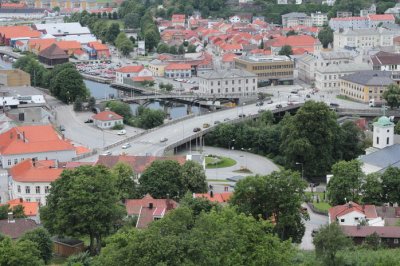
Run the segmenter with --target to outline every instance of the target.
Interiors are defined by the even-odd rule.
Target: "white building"
[[[326,13],[317,12],[315,13],[311,13],[311,15],[312,25],[315,26],[321,27],[328,23],[328,18]]]
[[[281,16],[282,18],[282,26],[285,27],[307,26],[312,26],[312,21],[311,17],[304,13],[294,12],[290,12],[292,13],[285,14]]]
[[[44,34],[49,34],[58,37],[70,35],[80,35],[91,34],[91,33],[88,27],[82,27],[80,23],[78,22],[74,22],[70,23],[54,23],[38,24],[34,24],[33,27],[35,29],[42,32]]]
[[[94,125],[102,129],[108,129],[118,125],[123,125],[123,117],[107,109],[106,110],[97,114],[93,116],[92,115]]]
[[[394,142],[394,123],[390,121],[390,119],[386,117],[382,117],[378,119],[378,121],[373,124],[373,147],[380,149],[383,149],[389,146],[392,146]]]
[[[377,218],[379,218],[376,209],[374,205],[360,205],[356,203],[352,202],[348,202],[347,204],[335,206],[329,209],[329,224],[336,222],[340,225],[347,225],[354,226],[358,225],[363,222],[367,222],[372,221],[374,226],[384,226],[382,219],[380,224],[378,224]]]
[[[361,29],[376,28],[382,24],[395,24],[395,17],[390,14],[379,14],[377,15],[373,14],[369,14],[365,16],[353,17],[341,17],[333,18],[329,21],[329,25],[333,30],[346,29]]]
[[[199,87],[199,93],[220,95],[229,94],[242,94],[240,95],[256,94],[258,91],[257,81],[258,83],[257,75],[244,70],[234,69],[229,70],[215,71],[206,71],[198,73]]]
[[[76,157],[76,148],[69,142],[65,140],[60,136],[58,134],[51,125],[34,125],[30,126],[21,126],[12,128],[0,135],[0,156],[1,166],[4,168],[10,168],[14,165],[26,159],[30,158],[38,160],[51,160],[68,161],[75,157]]]
[[[11,182],[11,191],[10,195],[11,199],[15,199],[19,198],[29,202],[38,202],[43,205],[46,205],[46,196],[48,195],[52,182],[59,178],[64,168],[58,168],[57,161],[47,160],[43,160],[35,161],[31,159],[25,159],[25,160],[12,167],[10,170]]]
[[[190,78],[192,75],[192,69],[190,64],[180,63],[172,63],[168,65],[167,65],[164,70],[164,74],[166,78]]]
[[[135,77],[144,76],[148,77],[149,76],[153,76],[152,72],[149,70],[144,68],[144,66],[140,65],[136,65],[138,66],[125,66],[115,70],[116,74],[116,78],[115,79],[116,83],[124,84],[124,79],[126,78],[130,78],[130,79]]]
[[[393,38],[399,34],[394,31],[389,30],[382,28],[372,28],[370,29],[346,29],[342,31],[338,31],[334,32],[334,48],[337,49],[341,48],[360,49],[365,48],[384,47],[393,46]]]

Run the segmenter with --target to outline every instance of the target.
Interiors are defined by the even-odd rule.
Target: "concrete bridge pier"
[[[171,116],[171,106],[170,106],[166,104],[164,106],[164,113],[165,113],[167,118],[170,118]]]
[[[187,105],[187,115],[193,114],[192,113],[192,105],[188,104]]]

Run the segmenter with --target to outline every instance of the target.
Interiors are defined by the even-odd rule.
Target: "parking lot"
[[[93,64],[87,64],[81,63],[76,65],[77,70],[81,73],[94,76],[98,76],[104,78],[114,79],[115,77],[115,69],[119,68],[121,64],[117,64],[109,62],[104,61],[99,63]]]

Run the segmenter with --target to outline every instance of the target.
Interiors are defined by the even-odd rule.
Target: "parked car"
[[[272,104],[273,102],[273,100],[269,99],[271,100],[267,100],[266,103],[268,104]]]
[[[264,102],[258,102],[257,101],[256,106],[263,106],[264,104]]]
[[[275,106],[277,109],[282,108],[282,104],[278,104]]]
[[[88,119],[83,123],[93,123],[93,119]]]
[[[333,107],[339,107],[339,104],[337,103],[330,103],[330,106]]]
[[[203,128],[207,128],[211,126],[209,125],[211,124],[205,123],[203,124]]]
[[[168,141],[168,138],[164,138],[166,137],[162,138],[161,137],[160,142],[164,142]]]
[[[296,90],[292,91],[291,90],[291,94],[298,94],[298,91],[294,91]]]
[[[62,125],[59,126],[60,130],[61,131],[65,131],[65,127]]]
[[[224,121],[230,121],[230,118],[225,118]]]
[[[316,237],[314,236],[320,231],[317,229],[313,229],[311,235],[312,237]]]
[[[243,114],[239,114],[239,117],[242,118],[246,117],[246,115],[242,113]]]
[[[306,98],[310,98],[312,97],[308,94],[307,93]]]
[[[116,134],[121,135],[125,135],[126,134],[126,130],[124,129],[122,130],[121,130]]]
[[[201,128],[197,127],[193,129],[193,132],[197,132],[201,131]]]
[[[129,143],[127,143],[123,145],[122,148],[123,149],[127,149],[131,147],[131,144]]]
[[[112,152],[110,151],[108,151],[100,155],[104,156],[108,156],[112,155]]]
[[[214,121],[214,125],[220,124],[220,121],[216,120],[218,121]]]

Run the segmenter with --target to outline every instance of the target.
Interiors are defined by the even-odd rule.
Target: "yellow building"
[[[87,10],[99,8],[98,4],[96,0],[60,0],[26,0],[25,2],[28,6],[38,8],[49,8],[51,9],[55,7],[60,7],[60,9],[68,8],[69,9],[75,8],[83,10]],[[111,6],[113,2],[114,1],[109,0]],[[102,3],[103,6],[106,3]]]
[[[152,72],[153,76],[158,77],[164,77],[165,72],[165,68],[168,64],[161,61],[157,59],[154,60],[148,63],[148,69]]]
[[[0,85],[3,86],[13,87],[20,86],[30,86],[30,74],[18,69],[13,69],[11,70],[0,70]]]
[[[391,84],[395,83],[392,78],[392,73],[389,71],[367,70],[354,73],[355,74],[346,75],[340,78],[340,94],[348,97],[354,100],[366,103],[369,103],[372,99],[376,102],[384,102],[383,94],[387,86]]]

